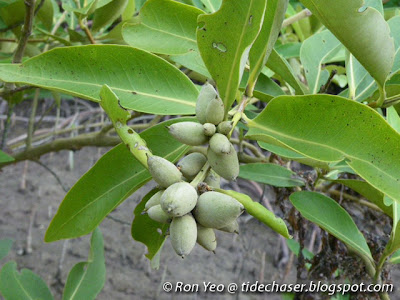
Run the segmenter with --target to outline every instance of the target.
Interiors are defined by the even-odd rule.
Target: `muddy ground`
[[[130,233],[130,226],[106,218],[100,227],[104,237],[107,274],[106,284],[97,299],[220,299],[236,299],[228,294],[168,294],[162,291],[162,283],[167,281],[172,282],[197,283],[201,285],[205,282],[220,283],[241,282],[269,282],[280,278],[276,257],[281,251],[278,235],[257,221],[247,216],[240,218],[241,231],[240,236],[218,232],[218,247],[215,255],[198,246],[194,250],[191,255],[183,260],[175,254],[168,241],[165,245],[161,259],[161,266],[158,271],[150,269],[148,261],[144,256],[146,252],[145,246],[132,240]],[[20,189],[25,163],[5,167],[0,174],[0,238],[11,238],[15,241],[12,250],[8,257],[2,260],[0,265],[11,259],[16,261],[19,268],[29,268],[39,275],[49,284],[56,299],[60,299],[63,286],[66,280],[68,272],[74,264],[87,258],[89,246],[89,236],[67,241],[61,241],[48,244],[43,242],[45,231],[63,198],[65,193],[52,175],[40,165],[30,162],[26,174],[26,190]],[[74,153],[74,169],[69,171],[69,151],[43,156],[42,161],[58,174],[65,186],[70,187],[94,164],[99,154],[98,149],[88,148]],[[155,183],[150,183],[130,197],[110,215],[115,218],[126,223],[132,222],[132,213],[139,200]],[[240,294],[240,299],[282,299],[277,295],[264,296]],[[291,273],[287,280],[295,282],[295,274]],[[102,149],[100,155],[107,150]]]

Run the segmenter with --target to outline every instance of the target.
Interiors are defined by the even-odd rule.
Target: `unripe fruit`
[[[236,219],[235,221],[234,221],[226,226],[223,227],[218,229],[218,230],[230,233],[234,233],[239,234],[239,225]]]
[[[208,105],[207,104],[206,115],[206,119],[207,123],[211,123],[215,125],[217,125],[221,122],[223,121],[225,112],[224,109],[224,105],[222,101],[219,97],[212,99]]]
[[[229,140],[225,135],[219,133],[215,133],[211,138],[209,142],[209,145],[212,151],[213,151],[216,153],[221,153],[228,154],[231,150],[231,144]]]
[[[219,123],[217,127],[217,132],[220,133],[224,135],[228,135],[231,130],[232,130],[233,126],[231,121],[225,121],[220,123]]]
[[[213,251],[216,249],[217,243],[215,233],[213,229],[204,227],[198,224],[197,225],[197,243],[209,251]]]
[[[214,170],[210,169],[208,174],[204,181],[209,187],[214,188],[220,188],[220,177]]]
[[[164,191],[165,190],[160,190],[162,191],[159,191],[155,194],[147,201],[145,205],[145,209],[144,210],[146,211],[152,207],[156,205],[160,204],[160,200],[162,195]]]
[[[235,180],[239,173],[239,162],[236,151],[232,145],[230,145],[231,149],[228,154],[216,153],[209,147],[207,153],[207,158],[210,165],[213,170],[219,175],[224,178],[228,180]]]
[[[199,172],[204,165],[206,163],[207,159],[203,154],[196,152],[188,155],[181,160],[177,165],[181,172],[187,179],[192,180]]]
[[[147,212],[148,216],[153,220],[160,223],[168,223],[171,221],[171,217],[167,214],[165,213],[160,204],[148,208],[150,209]]]
[[[172,185],[166,189],[161,198],[160,203],[162,208],[166,213],[172,217],[177,217],[182,216],[190,212],[196,206],[198,196],[195,188],[186,182],[180,182]]]
[[[195,122],[180,122],[170,125],[168,128],[170,134],[177,140],[184,144],[194,146],[198,146],[203,144],[207,142],[208,138],[204,133],[203,125]]]
[[[205,123],[203,126],[204,130],[204,134],[209,137],[214,135],[216,131],[216,126],[214,124],[210,123]]]
[[[177,217],[172,220],[170,227],[170,233],[171,243],[176,253],[183,258],[189,254],[195,246],[197,238],[197,225],[195,220],[191,214],[188,214],[181,217]]]
[[[218,97],[218,93],[217,92],[211,84],[207,83],[205,83],[200,91],[196,104],[196,118],[197,118],[199,122],[203,124],[207,122],[206,119],[207,114],[206,116],[207,107],[210,101]]]
[[[148,169],[150,173],[153,178],[161,187],[166,188],[173,184],[178,182],[182,180],[182,175],[176,166],[167,160],[163,158],[158,156],[153,155],[148,157]]]
[[[227,195],[217,192],[210,191],[212,192],[207,192],[201,195],[198,199],[196,207],[194,210],[194,215],[196,220],[199,224],[205,227],[218,229],[226,226],[235,221],[239,215],[243,212],[244,208],[242,204],[235,199]]]

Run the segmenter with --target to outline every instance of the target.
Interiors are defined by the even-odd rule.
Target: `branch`
[[[307,9],[305,9],[300,12],[284,20],[282,24],[282,27],[286,27],[289,26],[294,23],[300,21],[300,20],[308,17],[312,15],[311,11]]]
[[[25,16],[24,25],[22,30],[20,39],[12,62],[15,63],[21,63],[22,61],[23,56],[28,40],[32,32],[33,23],[35,11],[35,5],[36,1],[34,0],[25,0],[24,2],[26,7],[26,11]]]
[[[70,138],[61,138],[47,144],[42,145],[34,148],[28,149],[22,152],[18,153],[13,156],[15,161],[10,162],[0,163],[0,169],[5,166],[18,162],[26,160],[35,160],[39,159],[43,155],[52,152],[57,152],[63,150],[78,150],[85,146],[106,147],[114,146],[120,143],[121,141],[119,137],[105,136],[100,136],[96,131],[95,133],[83,134],[79,136]]]

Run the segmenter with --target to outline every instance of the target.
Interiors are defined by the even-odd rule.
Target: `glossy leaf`
[[[133,157],[125,145],[120,144],[108,152],[84,175],[80,179],[71,189],[67,194],[60,206],[57,213],[50,224],[45,236],[45,241],[50,242],[62,239],[73,238],[88,234],[98,226],[104,218],[129,196],[151,179],[150,173]],[[166,121],[147,130],[140,134],[154,154],[164,157],[171,161],[176,161],[181,155],[187,151],[188,147],[172,139],[165,126],[178,122],[193,120],[192,118],[183,118]]]
[[[124,11],[128,3],[128,0],[113,0],[104,6],[100,8],[96,9],[93,19],[93,24],[91,29],[94,33],[95,32],[99,31],[101,28],[106,27],[114,22]]]
[[[352,0],[354,1],[342,0],[329,1],[321,0],[300,0],[342,43],[356,58],[375,79],[380,86],[384,87],[385,82],[392,68],[394,56],[394,45],[393,40],[390,36],[390,32],[389,27],[381,14],[376,9],[369,7],[364,10],[362,8],[365,0]]]
[[[197,17],[204,12],[194,7],[170,0],[148,0],[142,8],[139,15],[139,22],[132,24],[126,24],[122,31],[124,39],[129,45],[151,52],[162,54],[172,55],[184,54],[194,50],[198,53],[196,38]]]
[[[0,64],[0,79],[7,82],[15,82],[22,83],[58,91],[94,101],[99,101],[99,95],[101,87],[106,84],[113,90],[120,99],[120,103],[124,108],[149,113],[168,115],[194,114],[198,91],[190,80],[176,68],[162,59],[147,52],[127,46],[107,45],[90,45],[84,46],[56,48],[26,61],[22,65],[8,64]]]
[[[285,81],[295,90],[296,94],[303,95],[304,93],[304,89],[302,85],[299,80],[294,73],[292,68],[286,60],[274,49],[271,53],[266,65],[269,68],[281,77]]]
[[[283,145],[311,158],[326,162],[336,162],[345,159],[348,165],[363,178],[374,187],[397,201],[400,201],[400,162],[397,151],[400,140],[400,135],[374,110],[365,105],[336,96],[328,95],[310,95],[308,96],[280,96],[271,101],[264,111],[257,118],[248,121],[249,131],[246,137],[274,144]]]
[[[249,84],[254,85],[262,69],[265,65],[273,49],[273,47],[278,37],[287,8],[288,0],[268,0],[261,29],[259,34],[251,48],[249,56],[250,69]]]
[[[346,244],[351,249],[361,255],[368,258],[373,262],[373,259],[369,248],[364,237],[359,230],[351,217],[337,202],[330,198],[321,194],[314,192],[303,191],[291,194],[289,198],[292,203],[301,214],[303,217],[316,224]]]
[[[157,253],[160,252],[167,237],[166,232],[170,225],[159,223],[151,219],[147,214],[143,214],[146,202],[159,190],[154,189],[145,196],[142,200],[136,207],[134,211],[134,219],[132,223],[131,232],[133,239],[146,245],[148,252],[146,255],[147,258],[152,261],[157,258]],[[155,266],[154,264],[155,269],[158,269],[157,263]]]
[[[360,102],[370,95],[373,91],[377,89],[377,86],[373,78],[354,56],[348,52],[346,56],[346,71],[348,79],[349,93],[348,97],[355,100]],[[366,0],[364,6],[367,7],[372,7],[379,11],[383,16],[383,6],[381,0]]]
[[[225,0],[218,11],[209,15],[200,15],[198,19],[197,40],[201,56],[206,66],[216,83],[220,95],[225,105],[225,110],[228,111],[235,100],[236,93],[247,61],[250,49],[260,30],[265,9],[266,4],[266,0],[243,0],[239,1],[231,0]]]
[[[239,201],[245,208],[247,213],[248,213],[258,220],[266,225],[278,233],[286,238],[293,238],[289,234],[287,227],[285,223],[282,219],[277,217],[270,211],[258,202],[253,201],[250,197],[246,195],[232,190],[215,189],[219,192],[229,195]]]
[[[0,272],[0,292],[5,300],[30,300],[34,299],[49,300],[54,299],[49,289],[43,279],[28,269],[22,269],[20,273],[17,270],[17,265],[15,261],[10,261],[3,266]]]
[[[78,263],[70,270],[64,289],[63,300],[96,299],[97,294],[101,291],[104,285],[106,277],[106,270],[104,254],[103,236],[100,229],[96,228],[93,233],[91,239],[91,246],[88,261]]]
[[[239,177],[250,180],[256,181],[262,183],[279,187],[286,187],[303,186],[304,182],[299,179],[294,179],[293,176],[295,173],[285,168],[275,164],[255,163],[251,164],[245,164],[240,166],[240,172]]]
[[[392,70],[392,74],[395,74],[400,71],[400,16],[398,16],[391,18],[388,22],[388,23],[390,27],[391,33],[394,39],[395,47],[395,55],[394,62]]]
[[[1,260],[8,255],[11,249],[13,244],[13,240],[11,239],[1,239],[0,242],[0,260]]]
[[[303,42],[300,52],[300,58],[303,65],[305,74],[309,88],[311,94],[318,94],[321,88],[327,81],[329,77],[329,72],[321,66],[331,59],[342,47],[342,45],[330,31],[326,30],[319,33],[314,34]]]
[[[209,12],[213,13],[219,10],[221,6],[222,2],[222,0],[201,0],[201,1],[206,8]]]
[[[390,260],[390,263],[395,264],[399,264],[400,262],[400,250],[397,250],[392,256]]]
[[[301,163],[307,165],[320,168],[325,170],[329,170],[330,169],[328,164],[324,162],[318,161],[305,156],[285,147],[280,146],[273,144],[259,141],[258,143],[260,147],[271,152],[284,158],[296,161]]]
[[[14,160],[14,158],[4,152],[0,150],[0,163],[5,162],[15,161]]]

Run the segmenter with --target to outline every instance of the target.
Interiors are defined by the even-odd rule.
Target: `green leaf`
[[[321,194],[314,192],[302,191],[304,192],[296,192],[290,195],[290,200],[303,217],[316,224],[346,244],[351,249],[361,255],[368,258],[373,262],[373,259],[369,248],[364,237],[358,229],[356,225],[348,213],[334,200]]]
[[[219,10],[222,4],[222,0],[201,0],[201,1],[206,8],[210,13],[213,13]]]
[[[249,57],[250,69],[249,84],[254,88],[255,83],[262,69],[265,65],[272,51],[279,34],[288,4],[288,0],[268,0],[261,29],[250,51]]]
[[[302,44],[303,43],[289,43],[278,45],[276,45],[275,50],[282,56],[286,59],[292,58],[296,58],[300,57],[300,51]]]
[[[88,234],[96,228],[108,214],[112,211],[129,196],[151,179],[150,173],[133,157],[125,145],[120,144],[107,153],[84,175],[79,180],[71,189],[67,194],[60,206],[57,213],[50,224],[45,236],[45,241],[50,242],[62,239],[74,238]],[[187,151],[188,147],[172,139],[165,126],[178,122],[193,120],[193,118],[183,118],[166,121],[145,131],[140,134],[154,154],[164,157],[171,161],[176,161],[181,155]]]
[[[400,202],[400,161],[395,159],[398,155],[397,150],[400,143],[400,136],[376,111],[365,105],[336,96],[328,95],[309,95],[307,96],[280,96],[271,101],[264,111],[254,120],[248,120],[249,131],[246,137],[290,148],[313,159],[328,162],[337,162],[345,159],[348,165],[364,179],[378,190],[386,194],[395,200]]]
[[[305,90],[289,64],[275,49],[273,49],[267,62],[265,65],[281,77],[285,81],[295,90],[296,94],[303,95]]]
[[[42,6],[38,12],[37,14],[37,18],[40,20],[47,30],[51,30],[52,28],[54,11],[53,7],[52,0],[45,0]]]
[[[85,4],[87,5],[80,8],[76,7],[76,4],[73,4],[71,2],[67,2],[66,4],[64,1],[62,7],[65,11],[72,12],[79,18],[81,18],[85,17],[90,14],[96,9],[97,3],[99,1],[95,0],[91,0]],[[67,3],[71,3],[72,5],[71,5]]]
[[[392,74],[395,74],[400,71],[400,16],[395,16],[397,17],[391,18],[388,22],[388,23],[390,27],[391,33],[394,39],[395,47],[395,56],[392,70]]]
[[[301,163],[307,165],[320,168],[325,170],[329,170],[330,169],[328,164],[327,163],[311,159],[290,149],[276,145],[264,142],[258,142],[258,143],[260,147],[271,152],[284,158],[296,161]]]
[[[279,187],[288,187],[303,186],[304,182],[299,179],[294,179],[293,176],[295,173],[288,169],[275,164],[257,163],[250,164],[240,165],[240,172],[239,177],[250,180],[256,181],[262,183]]]
[[[367,70],[375,79],[382,89],[393,65],[394,53],[394,43],[390,35],[389,27],[383,17],[376,9],[369,7],[363,10],[364,0],[352,0],[354,1],[342,0],[329,1],[321,0],[302,0],[301,2],[330,30]]]
[[[245,208],[247,213],[248,213],[258,220],[266,225],[278,233],[286,238],[293,238],[289,234],[287,227],[285,223],[281,218],[277,218],[272,212],[259,203],[254,201],[248,196],[244,194],[231,190],[216,189],[218,192],[226,194],[234,198],[240,202]]]
[[[11,239],[1,239],[0,242],[0,260],[1,260],[8,255],[9,251],[11,250],[13,244],[13,240]]]
[[[375,82],[373,78],[367,71],[353,55],[347,51],[346,60],[346,71],[348,79],[349,91],[349,95],[348,97],[357,101],[362,101],[372,93],[377,87]],[[366,0],[364,6],[365,7],[372,7],[379,11],[383,16],[383,6],[381,0]]]
[[[247,61],[250,49],[260,30],[266,5],[266,0],[243,0],[239,1],[229,0],[225,0],[218,11],[210,15],[200,15],[198,19],[197,40],[201,55],[206,66],[216,83],[220,95],[225,105],[225,110],[228,111],[235,100],[236,93]]]
[[[36,299],[47,300],[54,299],[49,289],[44,281],[37,275],[28,269],[22,269],[20,274],[16,269],[17,265],[15,261],[10,261],[3,266],[0,272],[0,291],[5,300],[29,300]]]
[[[192,82],[179,70],[161,58],[147,52],[127,46],[107,45],[90,45],[83,46],[56,48],[26,61],[22,65],[10,64],[0,64],[0,79],[6,82],[13,82],[22,83],[58,91],[94,101],[99,101],[99,95],[101,87],[106,84],[115,92],[124,108],[154,114],[169,115],[194,114],[198,91]]]
[[[392,256],[390,260],[389,259],[390,263],[395,264],[399,264],[400,262],[400,250],[397,250]]]
[[[334,182],[340,183],[350,188],[360,194],[383,210],[385,214],[391,217],[392,217],[393,213],[391,208],[385,205],[384,200],[384,194],[370,185],[370,184],[364,181],[352,179],[336,179],[338,180],[334,180]]]
[[[135,4],[135,0],[128,0],[128,2],[122,14],[122,21],[124,21],[128,20],[132,18],[134,14],[136,9]]]
[[[327,81],[329,77],[329,72],[321,66],[337,54],[342,47],[342,45],[329,30],[325,30],[310,37],[303,42],[300,52],[300,58],[303,65],[305,74],[309,88],[311,94],[318,94],[321,88]]]
[[[106,269],[104,255],[103,237],[100,229],[96,228],[93,233],[91,239],[91,246],[88,261],[78,263],[70,270],[64,289],[63,300],[70,300],[74,299],[78,300],[83,299],[95,299],[97,295],[102,289],[104,285],[106,277]]]
[[[286,242],[289,248],[297,257],[300,251],[300,243],[293,239],[286,239]],[[312,260],[314,256],[314,254],[306,248],[303,248],[302,253],[305,259]]]
[[[15,161],[14,160],[14,158],[4,152],[0,150],[0,163],[5,162]]]
[[[194,7],[170,0],[148,0],[142,8],[139,15],[139,22],[134,24],[126,24],[123,28],[122,33],[125,41],[130,45],[147,51],[161,54],[172,55],[184,54],[194,50],[198,53],[196,38],[197,17],[204,12]]]
[[[101,28],[106,27],[112,24],[124,11],[128,3],[128,0],[113,0],[106,5],[100,8],[96,9],[93,20],[93,25],[91,29],[94,33],[100,30]]]
[[[167,235],[166,235],[169,225],[159,223],[151,219],[147,214],[142,214],[146,203],[158,190],[154,189],[145,196],[142,200],[136,207],[134,211],[135,218],[132,223],[131,232],[133,239],[146,245],[148,252],[146,256],[149,260],[158,259],[160,258],[157,255],[161,250],[166,239]],[[155,265],[155,269],[159,269],[157,265]]]
[[[256,84],[254,89],[253,96],[264,102],[268,102],[277,96],[284,95],[285,94],[281,87],[273,80],[262,73],[258,76]],[[248,80],[249,72],[245,71],[241,82],[239,87],[241,91],[244,91]]]

